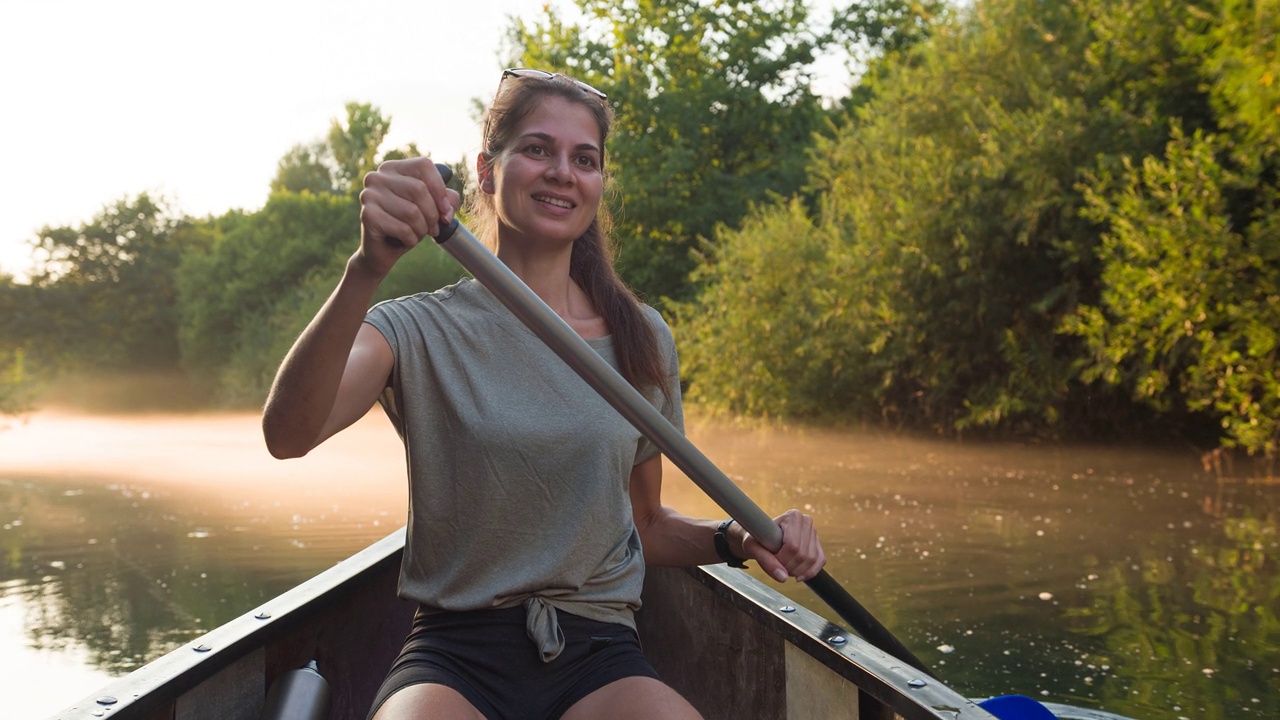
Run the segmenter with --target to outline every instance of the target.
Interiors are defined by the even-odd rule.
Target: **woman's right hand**
[[[426,156],[385,162],[365,176],[363,189],[359,197],[361,206],[361,248],[354,259],[379,277],[386,275],[400,258],[427,236],[436,237],[442,225],[452,221],[456,209],[460,204],[460,196],[456,191],[447,188],[433,161]]]

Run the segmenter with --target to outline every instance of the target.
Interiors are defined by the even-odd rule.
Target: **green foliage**
[[[26,316],[22,327],[11,328],[10,339],[24,342],[42,363],[107,368],[151,368],[171,366],[177,357],[174,270],[178,265],[181,248],[190,229],[187,220],[173,217],[163,202],[144,194],[113,203],[81,227],[45,227],[34,241],[37,266],[29,289],[23,292],[37,309]]]
[[[1234,0],[1189,5],[1175,0],[1040,2],[1033,0],[986,0],[940,19],[906,50],[886,55],[863,81],[859,103],[833,137],[819,140],[808,172],[817,212],[807,219],[794,204],[764,208],[741,232],[723,231],[699,272],[704,288],[680,313],[681,327],[699,346],[687,366],[693,397],[739,412],[843,415],[952,432],[980,428],[1054,435],[1063,421],[1107,429],[1146,416],[1134,397],[1174,420],[1200,415],[1219,418],[1230,443],[1271,454],[1280,410],[1275,357],[1277,239],[1274,149],[1268,75],[1277,35],[1273,8],[1247,14]],[[1230,169],[1177,136],[1178,160],[1153,160],[1170,141],[1170,127],[1234,133],[1211,136]],[[850,15],[850,25],[888,45],[904,15]],[[1131,156],[1146,158],[1139,172],[1126,165]]]
[[[1233,0],[1209,0],[1190,8],[1173,27],[1171,49],[1178,59],[1166,66],[1190,67],[1208,98],[1203,105],[1209,121],[1194,112],[1172,117],[1172,135],[1161,153],[1136,154],[1141,160],[1103,166],[1087,181],[1088,216],[1106,228],[1098,254],[1103,263],[1101,296],[1067,320],[1063,329],[1087,340],[1091,356],[1085,379],[1111,383],[1165,413],[1188,409],[1220,420],[1224,443],[1273,460],[1280,444],[1280,365],[1276,335],[1280,322],[1280,191],[1275,183],[1280,174],[1280,96],[1273,79],[1280,24],[1280,5],[1274,2],[1244,3]]]
[[[335,192],[334,169],[327,157],[328,151],[327,146],[322,141],[295,145],[279,162],[277,173],[270,186],[272,193],[285,192],[318,194]]]
[[[576,0],[581,19],[570,23],[552,8],[510,30],[513,64],[564,70],[608,92],[619,116],[609,148],[622,273],[652,301],[674,307],[691,400],[750,414],[875,420],[950,433],[982,430],[1050,435],[1135,428],[1153,415],[1176,424],[1211,419],[1228,443],[1274,459],[1280,439],[1280,187],[1280,84],[1276,76],[1280,5],[1276,0],[973,0],[873,0],[849,3],[824,29],[798,0]],[[29,286],[0,277],[0,408],[13,407],[35,368],[84,365],[141,368],[181,364],[218,385],[225,399],[258,402],[283,354],[337,281],[359,235],[357,198],[361,177],[381,160],[418,155],[414,145],[378,154],[391,122],[369,104],[349,103],[323,139],[296,146],[282,159],[265,208],[199,221],[174,217],[146,195],[123,199],[80,228],[46,228],[35,242],[41,270]],[[431,244],[406,256],[382,286],[380,298],[434,289],[463,275],[447,255]],[[814,53],[840,46],[866,71],[840,109],[827,109],[809,88]]]
[[[390,118],[384,118],[379,111],[368,104],[346,103],[347,121],[345,126],[334,120],[331,125],[328,137],[328,146],[336,166],[336,188],[339,192],[358,193],[364,175],[376,168],[375,156],[390,128]]]
[[[1105,264],[1101,303],[1082,307],[1065,328],[1087,339],[1094,358],[1085,376],[1130,388],[1134,396],[1163,410],[1183,405],[1221,417],[1227,443],[1273,458],[1280,446],[1280,260],[1280,229],[1274,203],[1260,209],[1255,222],[1239,223],[1228,213],[1227,193],[1248,183],[1222,166],[1218,159],[1225,142],[1198,132],[1189,137],[1176,128],[1163,159],[1146,157],[1138,168],[1128,163],[1122,176],[1099,176],[1088,189],[1089,216],[1110,226],[1099,252]]]
[[[347,122],[333,121],[326,141],[297,146],[281,160],[273,192],[263,209],[255,213],[231,212],[205,227],[211,238],[205,251],[188,253],[179,270],[182,366],[215,387],[222,401],[234,404],[258,404],[263,399],[282,358],[337,283],[360,238],[358,194],[364,175],[383,160],[419,156],[416,146],[390,150],[379,159],[377,153],[391,122],[369,104],[347,103]],[[431,243],[405,257],[381,288],[381,293],[431,291],[460,276],[455,263]]]
[[[8,350],[0,348],[0,414],[11,414],[21,412],[30,408],[33,383],[26,369],[25,362],[26,353],[22,349]]]
[[[948,4],[945,0],[853,0],[845,8],[835,10],[831,30],[833,38],[845,45],[851,58],[856,58],[865,64],[874,62],[885,56],[895,56],[928,39],[935,25],[947,12]]]
[[[387,299],[425,292],[430,292],[453,283],[467,276],[467,272],[445,251],[433,242],[424,242],[403,257],[382,282],[375,297],[375,302]]]
[[[1054,423],[1075,360],[1068,346],[1054,331],[1059,316],[1074,305],[1092,237],[1085,224],[1075,220],[1077,171],[1100,151],[1089,113],[1071,76],[1087,36],[1073,15],[1025,2],[988,2],[975,7],[971,15],[936,28],[933,38],[874,77],[875,94],[833,138],[819,141],[810,169],[810,182],[822,199],[814,231],[830,240],[826,261],[805,284],[838,301],[829,303],[840,327],[816,329],[796,340],[792,352],[807,353],[806,346],[833,346],[820,352],[845,380],[809,384],[814,396],[792,404],[950,431],[956,428],[1024,421],[1035,424]],[[755,305],[775,328],[790,322],[792,304]],[[709,284],[742,282],[722,268],[710,271]],[[774,241],[789,247],[808,243],[787,232]],[[709,382],[705,395],[732,397],[723,387]],[[757,362],[786,366],[789,359],[775,354]],[[751,355],[769,345],[758,340],[739,351]],[[709,377],[693,376],[695,386]]]
[[[697,379],[689,388],[687,398],[704,406],[761,415],[806,416],[828,414],[845,403],[865,403],[867,395],[861,392],[864,366],[844,342],[856,321],[847,299],[814,279],[826,277],[831,267],[830,250],[839,242],[813,223],[802,203],[795,201],[756,209],[737,231],[723,229],[714,248],[697,274],[706,281],[695,301],[676,306],[684,375]]]
[[[28,383],[25,368],[25,350],[22,346],[21,336],[15,330],[21,319],[23,306],[19,301],[19,288],[8,274],[0,272],[0,415],[18,412],[24,409],[26,404],[22,398]]]
[[[821,38],[812,26],[804,3],[793,0],[630,0],[576,0],[584,21],[568,26],[551,7],[533,23],[518,21],[510,32],[514,64],[566,71],[607,93],[619,115],[608,151],[620,212],[615,228],[619,243],[619,268],[626,280],[653,301],[690,296],[688,275],[695,265],[692,251],[721,224],[736,225],[752,203],[796,192],[804,182],[804,152],[824,120],[819,100],[809,90],[810,67]]]
[[[279,161],[277,173],[271,184],[271,192],[300,192],[359,195],[364,175],[376,168],[379,161],[378,151],[390,129],[391,118],[383,116],[379,109],[369,104],[350,102],[345,105],[346,113],[345,123],[333,118],[326,140],[297,144]],[[421,156],[415,144],[387,151],[381,160],[398,159]]]
[[[231,212],[213,224],[214,239],[207,253],[187,253],[177,274],[181,323],[179,337],[184,367],[200,376],[217,377],[236,360],[240,375],[261,376],[260,365],[278,363],[283,351],[273,359],[263,357],[251,362],[245,357],[269,355],[271,342],[260,334],[268,325],[284,298],[312,297],[305,289],[310,283],[334,280],[359,236],[358,203],[348,196],[285,193],[273,194],[261,211],[251,214]],[[229,393],[237,400],[248,399],[249,390]],[[257,383],[237,381],[235,386],[255,387]]]
[[[1219,126],[1233,134],[1237,141],[1233,154],[1235,161],[1252,166],[1255,161],[1275,162],[1280,134],[1280,19],[1280,3],[1275,0],[1214,0],[1195,9],[1182,40],[1186,55],[1200,60],[1201,76],[1211,79],[1210,94]]]

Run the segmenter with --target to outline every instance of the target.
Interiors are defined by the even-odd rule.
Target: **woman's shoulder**
[[[644,303],[640,303],[639,305],[642,316],[648,321],[655,333],[661,346],[674,346],[674,338],[673,333],[668,323],[660,312],[656,308]]]
[[[383,300],[375,304],[372,309],[400,306],[417,306],[454,305],[479,301],[479,296],[475,289],[480,284],[471,278],[463,278],[456,282],[431,291],[425,291]]]
[[[463,279],[457,282],[435,290],[397,297],[380,302],[371,307],[366,316],[366,320],[378,326],[385,324],[390,327],[408,327],[443,324],[447,325],[466,324],[476,321],[478,317],[489,313],[489,304],[484,296],[487,292],[473,279]]]
[[[662,315],[657,309],[646,303],[640,302],[639,307],[642,314],[648,321],[656,327],[666,327],[667,323]]]

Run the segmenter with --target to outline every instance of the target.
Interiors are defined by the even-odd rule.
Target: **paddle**
[[[702,490],[766,548],[775,553],[782,545],[781,529],[608,363],[479,241],[456,218],[436,236],[436,241],[608,402],[649,439]],[[930,676],[936,676],[824,570],[805,584],[871,644]],[[1023,696],[1003,696],[988,712],[1004,720],[1054,720],[1055,716],[1039,703]],[[447,183],[452,172],[444,165],[436,165]]]

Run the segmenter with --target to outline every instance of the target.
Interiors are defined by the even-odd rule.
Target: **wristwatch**
[[[720,557],[729,567],[740,568],[745,568],[746,564],[743,560],[734,556],[731,552],[729,546],[727,533],[729,528],[734,522],[733,517],[725,520],[719,525],[714,537],[714,544],[717,553]]]

